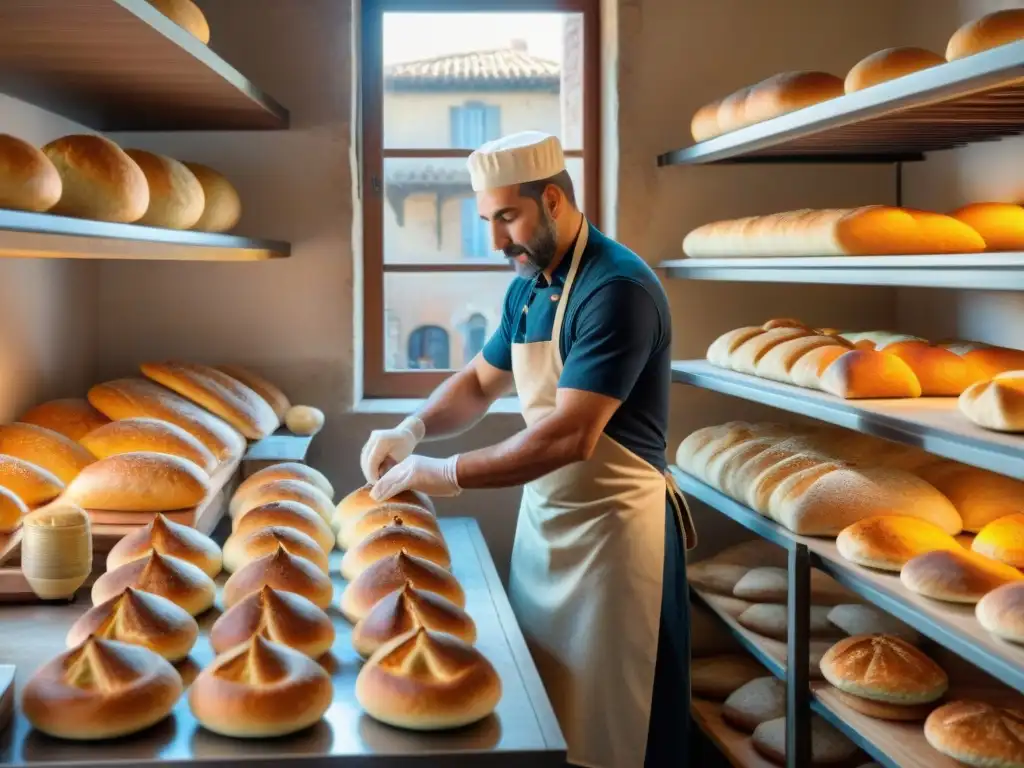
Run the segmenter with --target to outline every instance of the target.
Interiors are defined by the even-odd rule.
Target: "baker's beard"
[[[554,220],[546,210],[542,210],[543,220],[534,234],[526,244],[511,244],[503,249],[504,255],[510,262],[519,277],[532,278],[549,267],[554,259],[557,248],[556,228]],[[520,255],[526,255],[526,263],[520,263],[515,259]]]

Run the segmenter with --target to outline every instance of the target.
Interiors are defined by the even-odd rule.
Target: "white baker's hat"
[[[474,191],[513,185],[548,178],[566,169],[561,142],[555,136],[537,131],[522,131],[483,144],[469,156],[467,163]]]

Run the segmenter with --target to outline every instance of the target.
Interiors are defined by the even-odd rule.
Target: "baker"
[[[440,385],[423,406],[393,429],[374,431],[363,448],[360,461],[375,500],[385,500],[408,488],[442,498],[470,489],[523,486],[510,569],[508,595],[567,740],[569,763],[592,768],[680,767],[687,752],[689,640],[685,550],[696,542],[685,504],[664,470],[670,382],[671,317],[666,295],[654,272],[635,254],[597,230],[579,210],[558,138],[531,130],[486,143],[471,154],[467,163],[480,217],[490,223],[494,244],[512,263],[517,274],[506,293],[501,324],[475,359]],[[471,428],[514,384],[527,427],[498,444],[441,459],[412,453],[421,442],[449,438]]]

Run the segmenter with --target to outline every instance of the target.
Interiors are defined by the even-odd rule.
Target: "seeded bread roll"
[[[170,422],[158,419],[140,417],[123,419],[105,424],[81,437],[80,443],[97,458],[104,458],[115,455],[140,451],[166,453],[190,460],[210,475],[218,467],[218,459],[198,439],[184,429]]]

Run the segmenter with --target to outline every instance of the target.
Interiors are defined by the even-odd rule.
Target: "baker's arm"
[[[451,376],[437,388],[426,402],[415,414],[424,424],[424,441],[440,440],[461,434],[476,424],[487,412],[490,406],[500,397],[508,394],[513,388],[513,377],[511,372],[492,366],[480,352],[467,367]]]

